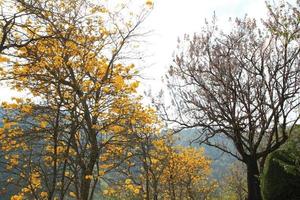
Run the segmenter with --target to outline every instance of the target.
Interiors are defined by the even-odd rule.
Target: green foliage
[[[300,167],[299,163],[300,157],[300,136],[298,130],[289,140],[289,141],[278,150],[269,155],[266,162],[263,173],[261,181],[262,181],[262,192],[264,200],[300,200]]]

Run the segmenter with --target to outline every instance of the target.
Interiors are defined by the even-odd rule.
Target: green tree
[[[262,176],[262,192],[264,200],[279,200],[283,199],[288,200],[296,200],[300,198],[300,190],[299,192],[300,184],[300,140],[299,127],[294,133],[294,135],[290,138],[289,138],[288,142],[279,149],[272,153],[268,156]]]

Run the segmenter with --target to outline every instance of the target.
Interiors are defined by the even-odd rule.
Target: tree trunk
[[[158,185],[156,180],[154,180],[153,185],[153,200],[158,200]]]
[[[246,164],[247,166],[247,174],[248,192],[248,200],[262,200],[262,198],[260,188],[259,171],[258,167],[257,160],[252,158],[253,159],[249,159]]]
[[[85,175],[83,175],[80,189],[80,196],[81,200],[88,200],[90,188],[90,185],[91,181],[90,180],[85,178]]]
[[[95,146],[92,146],[92,151],[90,155],[90,159],[89,163],[87,167],[87,169],[83,169],[82,172],[82,177],[80,191],[80,195],[81,199],[79,200],[88,200],[89,198],[90,192],[91,182],[92,182],[90,178],[86,178],[87,175],[93,175],[93,171],[96,161],[99,156],[97,150]],[[92,196],[90,197],[91,199],[92,197]]]

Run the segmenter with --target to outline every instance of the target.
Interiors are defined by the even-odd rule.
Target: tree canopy
[[[246,164],[248,180],[248,199],[261,199],[259,177],[267,155],[280,147],[288,138],[299,119],[299,115],[296,111],[299,107],[299,94],[300,90],[299,83],[299,22],[299,0],[295,7],[283,2],[275,6],[268,5],[269,11],[267,19],[260,24],[254,19],[247,17],[233,20],[231,29],[228,33],[218,29],[214,18],[212,23],[207,23],[201,32],[193,35],[186,35],[178,44],[178,49],[166,78],[173,102],[175,112],[171,114],[161,102],[156,103],[164,119],[176,125],[179,130],[190,128],[198,128],[200,134],[195,140],[217,148]],[[229,144],[233,144],[235,148],[230,148]]]

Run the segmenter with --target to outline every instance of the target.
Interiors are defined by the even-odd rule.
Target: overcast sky
[[[215,12],[220,27],[224,29],[229,29],[229,23],[227,23],[229,18],[242,17],[247,13],[250,16],[259,19],[265,16],[267,12],[264,0],[183,0],[154,0],[154,9],[144,25],[148,29],[153,30],[152,35],[149,39],[149,46],[146,53],[153,55],[147,59],[147,69],[143,70],[142,75],[151,80],[143,81],[143,89],[151,87],[154,92],[158,91],[161,85],[160,79],[165,73],[167,68],[172,60],[172,54],[176,47],[178,37],[182,37],[186,33],[192,34],[200,31],[206,19],[210,20],[214,13]]]
[[[205,18],[210,19],[215,11],[220,27],[227,30],[229,27],[227,22],[230,17],[243,17],[247,12],[249,16],[259,19],[266,15],[265,0],[183,0],[154,0],[154,7],[152,13],[145,22],[144,27],[149,30],[153,30],[150,36],[145,39],[149,42],[146,50],[148,55],[150,55],[146,60],[146,69],[142,71],[142,76],[149,81],[143,80],[142,89],[143,90],[150,88],[155,92],[159,90],[161,83],[160,81],[166,70],[172,60],[172,54],[176,46],[178,37],[182,37],[186,33],[190,33],[199,32],[204,23]],[[8,100],[14,93],[8,89],[2,86],[0,99],[4,100]]]

